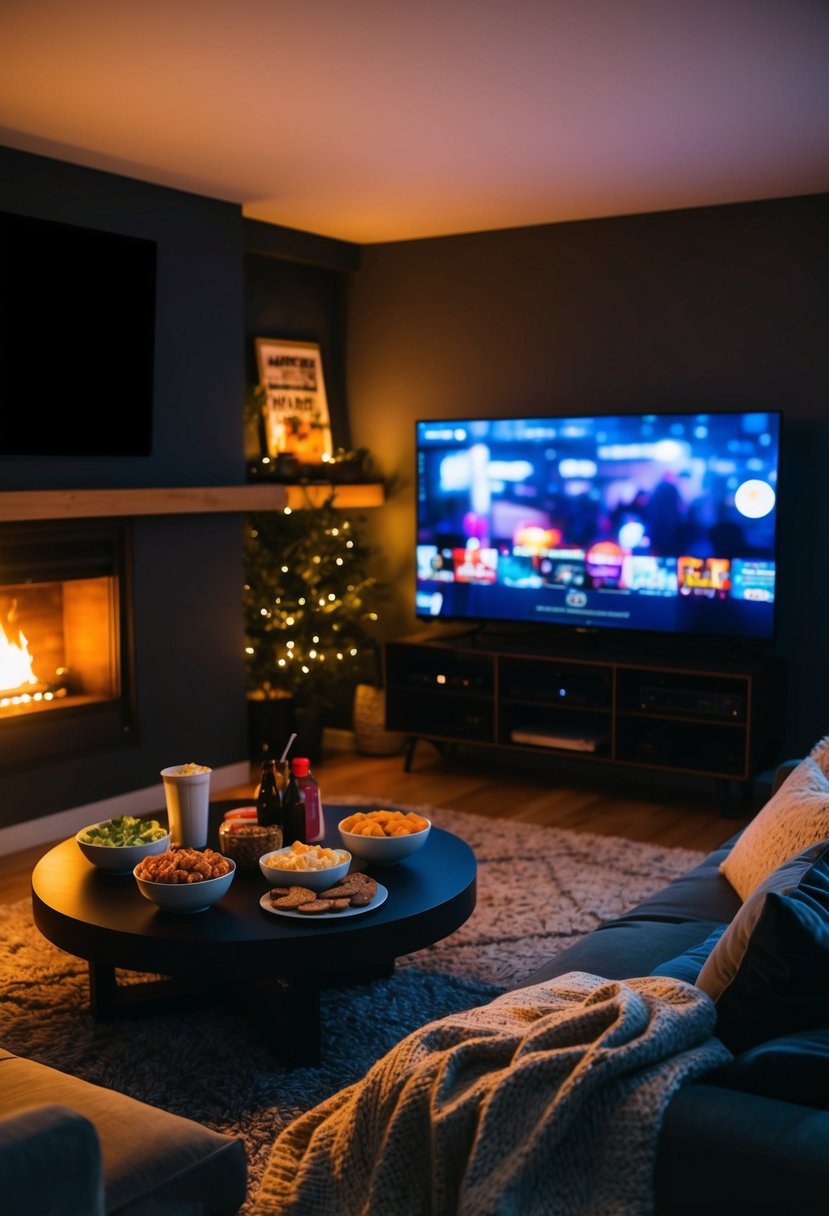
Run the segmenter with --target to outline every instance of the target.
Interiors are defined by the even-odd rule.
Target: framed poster
[[[263,408],[265,440],[268,456],[273,458],[282,453],[290,453],[303,464],[318,465],[333,454],[330,422],[320,349],[318,343],[259,338],[255,340],[260,381],[267,394]]]

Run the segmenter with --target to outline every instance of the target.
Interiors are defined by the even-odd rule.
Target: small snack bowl
[[[356,811],[342,819],[338,825],[339,834],[344,845],[353,855],[374,865],[395,865],[415,852],[425,844],[431,828],[431,821],[413,812],[380,809],[368,812]]]
[[[351,854],[343,849],[333,849],[317,844],[310,845],[297,841],[291,845],[263,855],[259,861],[261,873],[272,886],[303,886],[318,892],[325,890],[334,885],[347,874],[352,860]]]
[[[219,848],[223,855],[233,858],[240,869],[254,871],[258,868],[260,856],[279,849],[282,845],[282,828],[278,825],[261,825],[250,819],[241,818],[235,819],[226,818],[219,828]]]
[[[133,874],[139,890],[144,897],[166,911],[188,913],[206,910],[224,896],[232,884],[236,870],[236,861],[207,848],[201,850],[185,848],[170,850],[159,856],[145,859],[134,868]],[[188,881],[185,875],[206,870],[208,875],[196,881]]]
[[[164,852],[170,846],[170,833],[155,819],[140,819],[130,816],[119,816],[90,825],[78,831],[75,838],[80,850],[89,861],[100,868],[114,874],[130,874],[138,863],[146,856]]]

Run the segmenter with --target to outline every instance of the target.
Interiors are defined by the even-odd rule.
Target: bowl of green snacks
[[[82,829],[76,833],[76,840],[85,857],[93,864],[112,873],[121,874],[131,874],[136,864],[148,855],[164,852],[170,845],[170,835],[167,828],[154,819],[143,819],[125,815],[105,820]]]

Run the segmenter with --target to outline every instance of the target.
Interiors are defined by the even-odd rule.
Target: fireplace
[[[95,520],[14,523],[0,526],[0,769],[8,770],[68,754],[86,753],[123,743],[135,729],[131,635],[130,526],[127,520]]]

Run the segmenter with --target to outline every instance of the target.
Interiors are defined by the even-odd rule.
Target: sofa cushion
[[[0,1209],[4,1216],[32,1216],[36,1214],[76,1212],[85,1216],[103,1216],[105,1211],[100,1146],[95,1127],[87,1118],[60,1104],[43,1104],[21,1109],[0,1119]]]
[[[716,1035],[737,1055],[763,1041],[829,1022],[829,844],[824,841],[791,858],[758,886],[720,938],[699,973],[697,985],[716,1002],[718,1015]]]
[[[625,919],[669,920],[673,921],[702,920],[725,924],[732,919],[741,906],[741,900],[720,869],[730,850],[728,845],[709,853],[700,864],[670,882],[624,915]]]
[[[721,870],[742,900],[746,900],[763,880],[783,862],[812,844],[829,838],[829,736],[817,743],[808,756],[800,762],[742,833],[722,862]]]
[[[244,1203],[247,1184],[247,1168],[243,1141],[208,1129],[200,1124],[43,1065],[3,1052],[0,1056],[0,1119],[39,1104],[60,1104],[80,1113],[95,1126],[100,1143],[103,1165],[106,1211],[121,1216],[144,1216],[148,1213],[185,1212],[194,1216],[232,1216]]]
[[[523,987],[542,982],[570,971],[582,971],[612,979],[626,979],[649,975],[658,964],[694,946],[718,926],[712,921],[655,921],[623,917],[603,924],[549,960],[515,987]]]
[[[521,987],[541,982],[576,969],[615,980],[650,975],[658,965],[696,947],[713,932],[732,919],[740,907],[740,899],[720,870],[721,863],[737,836],[720,848],[710,853],[695,867],[671,882],[628,912],[601,925],[547,962],[521,982]]]
[[[772,1039],[736,1056],[732,1061],[706,1078],[710,1083],[829,1111],[829,1026]]]
[[[660,964],[649,973],[654,976],[662,976],[679,979],[691,984],[696,984],[699,972],[728,926],[724,924],[719,926],[703,940],[697,943],[681,954],[670,959]]]
[[[829,1113],[822,1111],[702,1082],[682,1086],[666,1109],[659,1136],[655,1176],[655,1209],[658,1216],[782,1216],[791,1212],[799,1216],[826,1216],[829,1190]]]

